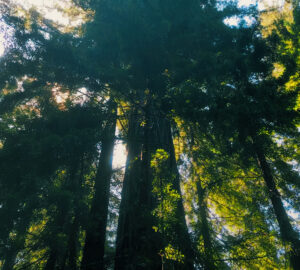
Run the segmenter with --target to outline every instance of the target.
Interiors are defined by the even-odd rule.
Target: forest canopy
[[[51,0],[0,0],[0,270],[42,270],[155,270],[300,269],[300,18],[299,0],[239,0]]]

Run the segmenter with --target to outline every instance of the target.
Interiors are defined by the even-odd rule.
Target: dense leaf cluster
[[[69,15],[70,23],[76,21],[77,25],[67,25],[45,18],[39,8],[28,9],[14,1],[0,3],[1,20],[7,33],[6,50],[0,62],[0,269],[90,270],[103,269],[127,270],[134,269],[183,269],[300,269],[299,206],[300,208],[299,143],[300,76],[299,5],[286,0],[280,7],[259,10],[255,7],[241,8],[229,1],[201,0],[92,0],[88,1],[74,0],[55,6],[57,14]],[[126,146],[127,161],[123,168],[113,168],[113,159],[119,159],[113,152],[119,142]],[[230,17],[239,20],[237,27],[227,23]],[[250,16],[253,23],[245,23]]]

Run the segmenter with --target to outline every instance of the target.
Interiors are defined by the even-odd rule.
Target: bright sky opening
[[[69,0],[65,1],[53,0],[11,0],[26,9],[35,8],[45,16],[45,18],[52,20],[62,25],[69,25],[73,23],[75,25],[80,23],[80,19],[78,20],[72,20],[65,14],[60,11],[58,11],[57,7],[68,7],[72,4]],[[119,168],[124,166],[126,161],[126,150],[125,146],[121,141],[117,141],[114,151],[113,164],[113,168]],[[258,0],[238,0],[238,7],[245,7],[257,4],[259,9],[264,9],[265,7],[274,5],[276,6],[281,5],[285,0],[266,0],[262,1]],[[231,17],[224,20],[225,23],[232,26],[237,26],[241,18]],[[0,56],[4,55],[5,49],[4,34],[0,32]],[[244,19],[247,24],[253,23],[253,19],[249,17],[245,17]]]

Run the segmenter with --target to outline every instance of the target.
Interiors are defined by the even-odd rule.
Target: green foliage
[[[166,171],[166,163],[168,162],[169,156],[167,152],[162,149],[158,149],[152,157],[151,163],[151,167],[153,171],[154,176],[152,184],[153,188],[152,190],[153,194],[157,197],[159,203],[153,213],[159,220],[158,231],[164,233],[171,229],[172,224],[176,222],[176,218],[175,214],[178,200],[179,200],[180,196],[176,190],[172,186],[172,178],[174,177],[170,172]]]
[[[166,165],[170,159],[169,154],[165,150],[161,149],[157,149],[156,153],[152,155],[151,163],[151,167],[154,175],[152,185],[152,192],[157,199],[158,204],[152,213],[157,219],[157,225],[153,226],[153,230],[157,233],[161,233],[163,236],[165,248],[160,251],[160,256],[164,259],[176,261],[182,263],[184,259],[184,255],[178,250],[172,246],[169,242],[173,240],[173,229],[174,225],[178,222],[176,215],[176,210],[180,196],[177,191],[173,187],[173,181],[174,175],[166,170]]]
[[[183,263],[184,259],[184,255],[179,251],[175,249],[169,244],[164,250],[161,255],[161,256],[166,258],[167,260],[171,260],[176,261],[182,263]]]
[[[280,269],[297,268],[297,261],[290,265],[288,258],[292,252],[300,260],[299,222],[285,214],[290,213],[299,218],[300,199],[299,150],[299,81],[299,6],[286,1],[281,9],[258,11],[253,7],[240,10],[231,3],[219,1],[178,0],[150,1],[85,1],[77,0],[55,8],[74,22],[79,18],[77,25],[61,25],[45,18],[38,10],[27,10],[10,3],[1,3],[1,20],[13,30],[6,52],[0,59],[0,266],[3,270],[20,269],[79,269],[83,257],[87,232],[92,222],[93,199],[100,205],[109,195],[108,212],[108,228],[100,236],[107,239],[102,264],[111,269],[116,259],[124,260],[124,269],[140,268],[147,269],[163,267],[167,269]],[[111,156],[103,161],[103,167],[97,168],[107,143],[105,130],[116,118],[108,100],[115,102],[118,108],[118,138],[126,143],[129,157],[123,182],[124,171],[116,172],[110,182],[110,191],[96,199],[96,190],[106,190],[104,186],[96,187],[97,175],[110,170]],[[241,18],[246,14],[256,20],[253,25],[226,26],[224,19],[235,15]],[[118,248],[124,249],[124,258],[115,258],[115,248],[125,239],[127,244]],[[117,230],[117,220],[123,216],[128,220]],[[141,251],[142,256],[131,254],[129,250]],[[288,240],[282,235],[293,235]],[[282,204],[281,215],[277,211]],[[123,184],[122,199],[120,190]]]

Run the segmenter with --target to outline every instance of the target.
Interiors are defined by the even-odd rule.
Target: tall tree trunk
[[[203,237],[204,249],[205,258],[204,259],[204,268],[208,270],[212,270],[217,269],[215,265],[214,266],[213,255],[213,248],[212,244],[211,235],[207,218],[208,218],[207,210],[207,206],[205,198],[205,188],[204,190],[199,179],[196,183],[197,187],[198,203],[199,209],[199,213],[201,225],[201,236]]]
[[[293,229],[288,216],[282,202],[281,196],[276,186],[272,173],[271,169],[267,161],[262,148],[255,139],[254,135],[252,138],[254,143],[253,145],[258,161],[258,163],[262,171],[264,180],[268,189],[268,194],[273,206],[274,212],[278,222],[282,239],[285,242],[290,244],[292,249],[291,254],[291,263],[294,269],[300,269],[300,242],[298,233]]]
[[[168,165],[167,169],[175,176],[172,185],[175,190],[180,194],[179,174],[177,169],[173,142],[171,134],[171,129],[168,120],[164,119],[149,108],[146,112],[146,123],[145,127],[141,127],[139,119],[135,117],[131,117],[129,126],[128,139],[128,154],[127,163],[123,186],[117,237],[117,245],[115,265],[115,270],[130,269],[148,269],[154,270],[162,269],[162,261],[159,255],[160,250],[164,248],[163,242],[163,236],[152,229],[155,224],[155,218],[152,213],[156,206],[157,202],[152,193],[152,186],[153,178],[150,165],[152,154],[155,154],[157,149],[163,149],[169,153]],[[192,259],[193,255],[186,224],[182,200],[180,199],[177,204],[176,213],[177,222],[174,229],[174,241],[181,251],[185,256],[185,264],[178,264],[175,269],[193,269]]]
[[[100,270],[104,269],[104,253],[106,236],[106,232],[108,209],[110,186],[110,182],[112,174],[112,162],[115,137],[116,119],[116,103],[111,100],[109,108],[111,117],[108,121],[103,134],[102,147],[97,172],[95,182],[95,194],[92,203],[89,222],[86,234],[85,244],[83,253],[83,257],[81,265],[81,270]]]
[[[52,270],[63,267],[65,263],[66,258],[65,253],[61,254],[66,250],[59,250],[59,248],[57,242],[57,238],[58,233],[63,233],[64,231],[64,225],[67,221],[66,222],[67,213],[68,209],[58,209],[59,211],[56,216],[53,217],[53,221],[49,224],[47,225],[51,228],[55,228],[54,229],[53,231],[50,230],[47,236],[47,239],[45,239],[48,243],[49,254],[48,255],[47,261],[44,267],[44,270]],[[56,267],[59,265],[61,267]],[[61,257],[63,256],[64,258]]]
[[[117,233],[115,267],[116,270],[131,269],[141,269],[137,265],[141,251],[137,249],[137,246],[139,241],[138,237],[143,235],[138,235],[138,228],[143,220],[139,220],[141,211],[138,198],[141,178],[142,164],[142,132],[141,121],[136,111],[133,111],[130,117],[127,138],[127,149],[128,153],[127,157],[125,174],[123,182],[122,196],[120,208]],[[152,269],[156,270],[157,268]]]
[[[47,260],[47,262],[44,268],[44,270],[54,270],[55,268],[58,256],[58,254],[56,253],[58,253],[56,249],[51,249],[50,252],[49,256]]]
[[[64,255],[62,259],[58,264],[58,269],[61,270],[66,270],[64,269],[70,270],[74,270],[78,269],[77,265],[78,253],[78,248],[77,250],[78,244],[78,235],[80,227],[79,220],[79,215],[78,210],[75,210],[74,218],[71,224],[69,224],[68,237],[66,248]]]
[[[66,220],[64,225],[65,227],[65,233],[67,236],[68,242],[67,240],[65,251],[63,258],[59,264],[59,270],[75,270],[78,268],[77,265],[78,254],[77,250],[78,244],[78,236],[80,228],[79,218],[80,212],[80,202],[82,198],[81,195],[81,190],[84,174],[84,156],[82,153],[79,157],[74,157],[70,164],[70,170],[66,189],[72,193],[71,208],[69,209],[70,215],[70,220]]]
[[[78,237],[79,228],[80,228],[78,217],[79,215],[78,210],[75,213],[74,219],[71,225],[67,247],[66,256],[64,261],[62,270],[65,269],[74,270],[78,269],[77,265],[77,261],[78,253],[77,255]]]
[[[73,201],[74,208],[73,211],[74,212],[73,216],[74,216],[72,221],[69,225],[68,236],[68,240],[66,252],[63,264],[62,265],[62,270],[66,269],[73,270],[78,269],[77,265],[78,253],[78,238],[80,227],[80,222],[79,218],[80,214],[80,202],[82,198],[81,195],[81,189],[84,178],[84,160],[81,160],[79,172],[79,176],[76,175],[76,173],[71,175],[70,180],[70,185],[73,181],[74,188],[73,193],[75,195]]]
[[[73,270],[77,270],[77,246],[79,226],[79,213],[80,209],[79,202],[81,199],[81,188],[84,172],[84,156],[82,152],[79,156],[74,156],[69,165],[68,172],[68,176],[62,190],[72,194],[72,198],[67,198],[70,200],[68,205],[56,205],[58,210],[56,215],[53,218],[53,222],[49,226],[56,228],[55,231],[50,231],[49,238],[50,243],[49,248],[50,252],[46,263],[43,270],[52,270],[56,269],[61,270],[68,269]],[[56,239],[58,233],[61,233],[67,236],[67,244],[62,248],[57,246]],[[52,238],[54,238],[54,242],[51,242]]]
[[[169,167],[172,173],[175,177],[173,181],[173,187],[177,193],[181,196],[177,203],[176,214],[176,218],[177,220],[175,230],[175,242],[174,242],[179,249],[185,256],[183,265],[177,265],[177,269],[194,269],[194,252],[190,238],[185,218],[185,211],[183,205],[181,190],[180,185],[180,176],[178,171],[174,148],[173,139],[171,131],[171,125],[167,119],[160,118],[160,123],[157,127],[157,132],[161,133],[164,132],[164,136],[160,142],[158,147],[163,149],[168,152],[170,156],[169,161]]]

